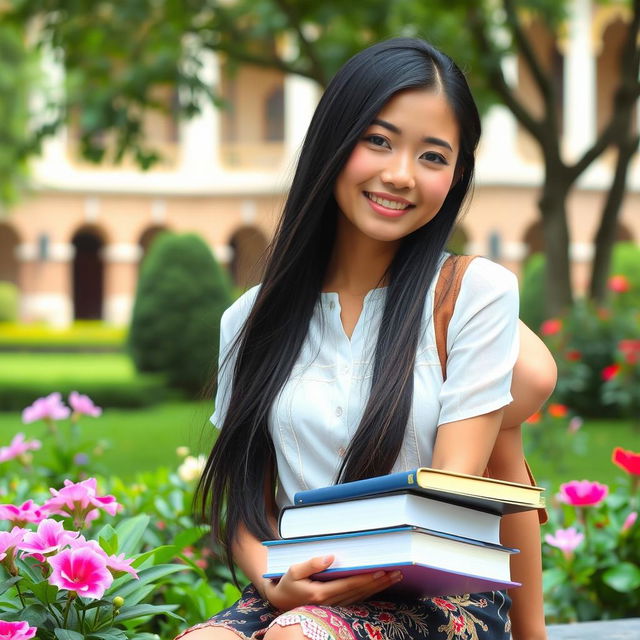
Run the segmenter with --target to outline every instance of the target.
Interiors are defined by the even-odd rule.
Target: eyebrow
[[[446,141],[440,138],[435,137],[431,136],[426,136],[422,141],[426,143],[438,145],[443,147],[453,152],[453,150],[450,144]],[[392,132],[398,134],[402,134],[401,129],[389,122],[377,118],[372,121],[372,124],[376,124],[391,131]]]

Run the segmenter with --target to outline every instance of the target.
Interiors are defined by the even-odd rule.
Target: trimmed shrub
[[[18,289],[13,283],[2,281],[0,281],[0,322],[15,322],[18,315]]]
[[[625,276],[630,285],[630,289],[626,294],[620,303],[627,308],[640,309],[640,247],[632,243],[618,243],[614,249],[612,261],[611,275],[621,275]]]
[[[546,318],[545,309],[545,287],[544,283],[546,259],[542,253],[535,253],[530,256],[524,264],[522,282],[520,290],[520,317],[525,324],[535,331],[538,332],[542,323]]]
[[[153,244],[143,264],[139,279],[128,342],[130,352],[139,371],[163,373],[170,385],[192,392],[202,389],[217,362],[219,343],[219,326],[221,315],[231,303],[231,288],[227,276],[215,260],[210,249],[200,237],[194,234],[181,235],[166,233],[159,236]]]

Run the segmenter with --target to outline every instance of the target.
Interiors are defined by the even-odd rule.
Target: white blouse
[[[269,427],[277,457],[278,485],[277,503],[281,507],[291,504],[297,491],[334,484],[341,461],[362,417],[369,393],[376,340],[387,290],[379,287],[366,295],[362,312],[350,338],[345,334],[340,317],[340,301],[337,293],[321,293],[311,320],[308,333],[290,377],[272,406],[269,417]],[[510,392],[512,370],[518,354],[518,283],[513,273],[486,259],[476,257],[466,271],[447,334],[447,379],[443,382],[432,320],[436,277],[427,295],[415,365],[413,405],[401,450],[394,467],[395,471],[430,465],[437,426],[497,410],[513,401]],[[220,355],[221,364],[248,314],[259,289],[255,286],[238,299],[222,316]],[[221,369],[212,424],[222,425],[230,395],[234,360],[232,356]]]

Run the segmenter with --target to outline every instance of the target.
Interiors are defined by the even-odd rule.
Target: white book
[[[264,577],[276,579],[286,572],[290,566],[317,556],[334,555],[334,561],[328,569],[312,576],[316,580],[327,580],[381,570],[402,572],[404,578],[392,587],[393,591],[416,595],[449,595],[489,591],[519,586],[510,580],[510,555],[518,550],[432,531],[404,527],[400,528],[262,542],[267,548],[267,572]]]
[[[407,492],[383,494],[333,502],[287,507],[281,511],[279,523],[279,534],[284,539],[310,536],[317,536],[393,527],[410,526],[433,530],[499,545],[500,515]]]

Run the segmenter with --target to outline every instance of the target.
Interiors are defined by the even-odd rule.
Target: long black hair
[[[342,482],[390,472],[399,452],[410,411],[413,392],[413,370],[425,299],[442,254],[473,179],[475,150],[480,134],[480,117],[463,74],[449,57],[422,40],[398,38],[376,44],[355,55],[340,69],[323,94],[308,129],[283,213],[268,255],[263,281],[250,313],[233,346],[236,357],[231,394],[223,425],[200,480],[196,494],[201,516],[211,523],[213,534],[223,546],[232,571],[231,547],[240,523],[259,539],[274,537],[268,511],[276,482],[275,453],[267,423],[268,412],[296,362],[321,290],[334,243],[338,210],[333,193],[335,181],[361,135],[392,96],[402,90],[427,88],[444,93],[460,127],[460,144],[454,182],[439,212],[430,222],[404,238],[389,268],[387,296],[375,352],[371,391],[360,425],[346,453],[336,479]]]

